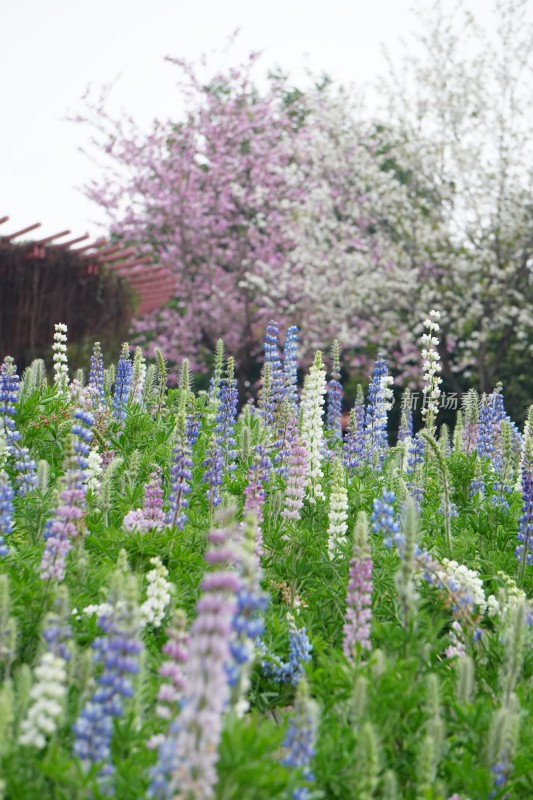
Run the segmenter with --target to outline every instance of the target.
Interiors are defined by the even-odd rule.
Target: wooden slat
[[[69,230],[65,230],[61,232],[35,241],[34,244],[39,245],[43,245],[54,240],[66,236],[72,232]]]
[[[68,249],[71,245],[85,240],[89,238],[89,234],[85,232],[85,234],[57,245],[53,245],[54,248],[59,249]],[[90,244],[82,248],[73,249],[72,252],[76,254],[86,249],[94,246],[94,244]]]

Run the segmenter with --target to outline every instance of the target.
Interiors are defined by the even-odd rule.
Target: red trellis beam
[[[44,238],[40,240],[36,240],[33,244],[38,245],[44,245],[56,239],[63,237],[71,233],[71,230],[65,230],[61,232]]]
[[[36,223],[32,225],[3,237],[2,238],[7,241],[11,241],[12,239],[16,238],[21,235],[29,232],[39,227],[41,227],[42,223]]]
[[[87,233],[85,234],[70,240],[53,246],[54,248],[59,249],[68,249],[71,245],[85,240],[89,238],[89,234]],[[94,247],[94,243],[86,246],[85,247],[72,250],[72,253],[76,254],[86,249]]]
[[[0,224],[2,224],[9,220],[9,216],[5,216],[0,218]]]

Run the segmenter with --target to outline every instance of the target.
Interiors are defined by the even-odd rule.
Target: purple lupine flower
[[[287,330],[284,345],[284,350],[283,371],[285,387],[285,397],[290,402],[295,410],[298,404],[297,379],[297,360],[298,338],[298,328],[295,326],[290,326]]]
[[[284,375],[281,361],[279,345],[279,323],[274,320],[270,320],[265,330],[264,347],[264,361],[270,365],[271,392],[272,401],[274,408],[274,414],[278,411],[285,395],[285,386]]]
[[[520,564],[519,575],[521,580],[523,579],[527,565],[531,566],[533,563],[533,442],[531,438],[527,438],[520,467],[523,500],[522,507],[522,513],[517,534],[517,538],[520,543],[515,550],[515,554]]]
[[[88,382],[92,404],[93,411],[99,411],[105,407],[104,369],[104,365],[100,342],[94,342],[93,351],[90,361],[90,368]]]
[[[145,520],[149,522],[152,528],[164,525],[164,514],[162,510],[163,502],[163,491],[161,485],[161,469],[157,466],[150,475],[146,486],[143,509],[143,513]]]
[[[288,459],[288,472],[284,503],[284,507],[281,513],[282,517],[287,520],[300,518],[300,513],[303,506],[305,494],[305,481],[308,467],[307,450],[298,434],[296,433],[291,444]]]
[[[162,650],[163,654],[167,657],[161,665],[158,674],[166,680],[161,685],[157,696],[158,704],[156,708],[156,713],[159,717],[169,720],[177,714],[178,703],[181,699],[185,690],[186,684],[184,668],[188,658],[189,642],[189,635],[186,629],[186,616],[182,610],[178,609],[175,613],[170,627],[166,631],[168,639]]]
[[[85,492],[83,486],[83,474],[78,465],[78,457],[74,449],[73,437],[71,434],[67,440],[63,465],[64,473],[59,480],[59,489],[54,516],[47,521],[44,534],[45,544],[40,567],[40,575],[42,580],[54,579],[61,582],[64,578],[66,566],[66,558],[72,546],[72,541],[78,538],[82,532],[83,509],[85,501]]]
[[[394,544],[399,547],[403,540],[400,530],[400,525],[394,507],[395,497],[394,492],[384,490],[381,497],[373,500],[373,510],[371,518],[371,525],[374,533],[379,533],[383,536],[383,540],[386,547],[389,548]]]
[[[134,577],[119,570],[113,577],[108,603],[98,619],[98,623],[103,633],[93,644],[95,662],[102,665],[102,671],[97,678],[97,687],[91,698],[85,705],[73,728],[75,739],[73,751],[87,770],[92,764],[101,764],[99,776],[100,788],[103,794],[113,794],[110,778],[115,770],[111,762],[111,742],[113,730],[113,719],[122,716],[124,700],[133,697],[134,691],[132,677],[139,672],[139,658],[142,648],[139,637],[140,627],[137,603],[137,583]]]
[[[387,364],[383,356],[379,355],[375,363],[368,391],[368,401],[365,415],[364,432],[365,445],[364,446],[365,458],[374,469],[380,469],[384,460],[388,445],[387,434],[387,413],[391,406],[392,394],[390,386],[394,380],[387,373]]]
[[[332,435],[335,439],[342,440],[342,428],[341,421],[343,392],[340,380],[341,375],[340,368],[340,353],[339,344],[336,339],[332,348],[332,355],[333,363],[331,377],[327,387],[327,399],[326,428]]]
[[[214,433],[210,439],[208,447],[207,456],[203,463],[205,470],[202,477],[202,481],[208,484],[208,489],[206,495],[209,502],[210,515],[210,519],[212,518],[213,508],[219,505],[222,500],[220,493],[220,488],[223,478],[224,454],[220,444],[219,438]]]
[[[217,780],[216,768],[224,711],[230,698],[227,669],[230,658],[230,639],[233,619],[237,610],[236,595],[243,584],[230,565],[235,562],[235,552],[232,542],[238,534],[237,529],[221,529],[211,530],[209,537],[210,546],[205,559],[217,569],[205,576],[201,585],[201,595],[196,607],[197,614],[190,631],[189,656],[184,668],[185,686],[182,708],[173,730],[158,753],[165,761],[165,769],[169,768],[169,740],[172,740],[172,775],[168,784],[169,795],[175,800],[211,800]],[[152,796],[163,797],[164,777],[159,762],[153,772]]]
[[[12,533],[13,527],[13,504],[14,492],[7,474],[4,470],[0,470],[0,557],[8,555],[9,549],[5,541],[5,537]]]
[[[238,393],[236,380],[234,376],[234,360],[231,356],[227,362],[226,376],[220,380],[219,405],[216,420],[215,430],[224,460],[224,467],[229,473],[236,469],[235,459],[237,454],[237,446],[235,438],[235,425],[237,413]]]
[[[299,681],[294,704],[294,715],[290,718],[288,728],[282,746],[288,751],[281,763],[286,766],[301,769],[303,780],[310,782],[315,779],[311,769],[311,763],[314,756],[318,726],[318,705],[310,696],[308,684],[303,676]],[[293,800],[306,800],[310,796],[308,786],[303,786],[296,789],[293,794]]]
[[[363,651],[371,651],[370,631],[372,592],[372,573],[373,565],[368,540],[366,515],[361,511],[357,521],[352,558],[350,563],[345,620],[343,631],[343,652],[347,659],[353,663],[358,650]]]
[[[260,651],[267,657],[261,661],[261,666],[266,677],[270,677],[282,683],[287,683],[293,686],[297,685],[304,673],[304,663],[309,662],[311,658],[312,646],[307,635],[305,627],[297,628],[293,614],[287,614],[288,624],[289,652],[289,660],[285,662],[275,655],[268,652],[267,648],[260,641],[258,644]]]
[[[350,413],[347,436],[343,445],[343,462],[345,467],[350,470],[355,468],[361,465],[363,459],[365,442],[364,435],[364,420],[365,414],[363,393],[360,385],[358,385],[356,399],[354,407]]]
[[[178,416],[176,424],[175,443],[173,450],[173,461],[170,469],[171,479],[170,508],[166,517],[167,524],[176,526],[182,530],[187,520],[186,510],[188,506],[188,500],[187,495],[191,492],[190,482],[192,478],[192,464],[191,449],[187,434],[187,424],[185,412],[181,412]]]
[[[113,418],[120,422],[126,419],[126,405],[130,396],[132,373],[133,368],[130,356],[128,343],[123,343],[121,353],[117,368],[112,408]]]

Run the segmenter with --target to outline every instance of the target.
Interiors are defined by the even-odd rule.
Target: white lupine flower
[[[46,651],[35,671],[37,681],[30,691],[30,706],[26,719],[22,722],[19,740],[20,744],[33,746],[42,750],[46,745],[46,736],[52,735],[56,730],[64,712],[64,702],[67,692],[67,665],[65,659]]]
[[[462,593],[467,594],[472,599],[472,604],[478,606],[482,614],[487,606],[482,582],[477,571],[469,569],[465,565],[461,565],[456,561],[445,558],[442,560],[443,572],[443,577],[447,576],[448,580],[444,582],[451,586],[454,584],[449,581],[457,583]]]
[[[87,489],[88,489],[96,493],[100,489],[101,477],[103,471],[101,454],[95,449],[91,449],[87,457],[86,480]]]
[[[326,392],[326,373],[323,367],[321,352],[317,352],[314,362],[306,378],[301,399],[301,436],[307,450],[308,462],[308,467],[306,484],[309,502],[313,504],[319,499],[325,499],[321,483],[323,475],[322,470],[322,462],[324,445],[323,416],[324,397]]]
[[[60,323],[55,324],[54,343],[52,347],[53,353],[54,375],[54,384],[62,394],[69,395],[68,380],[67,349],[66,344],[67,338],[66,334],[67,330],[67,325]]]
[[[421,412],[424,420],[429,430],[433,428],[434,421],[438,411],[438,405],[441,392],[439,386],[441,379],[438,374],[441,370],[440,359],[437,349],[440,340],[431,334],[441,329],[436,320],[440,318],[440,312],[431,309],[429,317],[422,323],[427,330],[421,338],[423,348],[421,352],[424,362],[424,378],[425,386],[424,390],[425,402]]]
[[[340,462],[336,460],[334,468],[332,490],[330,496],[328,522],[328,553],[330,558],[333,558],[339,549],[339,545],[345,540],[347,531],[348,509],[348,492],[344,482],[344,468]]]
[[[140,612],[141,620],[144,625],[150,624],[155,627],[159,627],[161,624],[171,600],[171,591],[172,587],[171,583],[166,580],[168,576],[168,571],[161,561],[159,557],[150,558],[150,563],[154,565],[154,569],[147,574],[148,585],[147,594],[147,599],[141,607]]]

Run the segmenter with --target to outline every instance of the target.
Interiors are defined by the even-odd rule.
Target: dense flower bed
[[[415,798],[452,800],[533,797],[532,599],[533,414],[521,433],[506,415],[499,387],[486,397],[468,393],[451,437],[445,426],[437,436],[439,400],[438,313],[431,312],[423,341],[426,387],[423,430],[414,435],[409,398],[404,397],[398,443],[392,448],[387,440],[387,416],[392,396],[385,358],[377,360],[365,400],[360,392],[343,435],[337,346],[330,381],[319,352],[300,390],[296,385],[297,331],[291,327],[281,348],[277,322],[268,324],[260,401],[239,412],[233,360],[218,347],[209,392],[194,394],[186,360],[181,364],[178,389],[167,389],[165,361],[159,352],[154,365],[124,345],[117,367],[107,366],[96,343],[88,376],[69,377],[65,326],[56,326],[53,379],[47,382],[43,362],[34,362],[21,378],[11,357],[4,358],[0,374],[0,791],[4,798],[266,798]]]

